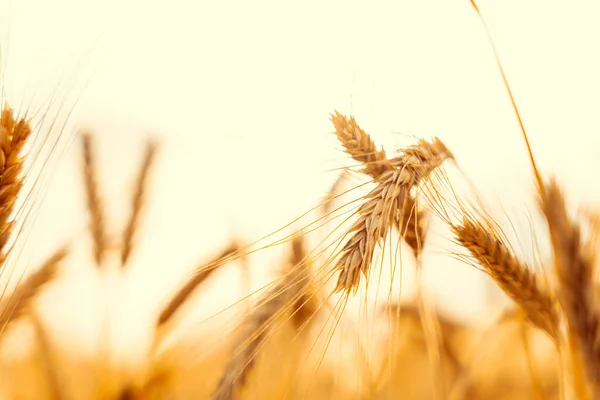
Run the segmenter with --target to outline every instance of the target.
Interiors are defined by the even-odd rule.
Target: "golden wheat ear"
[[[336,111],[330,116],[335,129],[335,134],[347,153],[354,159],[364,165],[364,169],[361,171],[375,178],[385,171],[391,169],[384,151],[378,150],[374,142],[371,138],[357,123],[353,117],[349,118]]]
[[[384,151],[379,151],[368,133],[361,129],[353,117],[349,118],[335,111],[331,118],[338,139],[345,149],[355,160],[366,165],[360,172],[377,179],[383,172],[400,167],[397,164],[400,159],[389,160]],[[427,212],[422,209],[416,207],[416,200],[413,196],[407,195],[403,206],[396,214],[394,224],[402,236],[404,241],[409,245],[417,258],[420,253],[424,238]],[[431,144],[423,141],[415,146],[405,149],[404,162],[426,162],[428,154],[418,157],[423,153],[423,149],[428,152],[434,151],[439,154],[444,153],[446,158],[454,159],[454,156],[438,138],[434,138]],[[332,186],[325,203],[324,211],[327,215],[331,210],[331,203],[336,196],[340,186],[348,176],[348,170],[343,170]]]
[[[108,242],[105,224],[104,208],[99,191],[97,172],[97,163],[94,152],[92,134],[89,132],[82,132],[81,136],[82,144],[85,190],[90,221],[89,226],[93,241],[94,250],[94,257],[97,268],[102,268],[108,247]]]
[[[3,330],[12,323],[22,316],[24,312],[45,284],[52,280],[56,275],[60,264],[67,255],[67,249],[65,248],[59,250],[46,260],[43,265],[19,283],[12,294],[2,299],[0,303],[0,329]]]
[[[558,286],[557,290],[561,305],[566,317],[569,329],[569,340],[572,350],[579,353],[577,358],[582,360],[588,379],[593,399],[600,395],[600,315],[595,290],[594,277],[595,249],[584,246],[581,234],[581,229],[578,223],[570,219],[567,212],[564,197],[556,181],[552,180],[542,188],[540,195],[540,207],[548,223],[554,258],[555,272],[558,278]]]
[[[508,247],[496,233],[479,222],[464,217],[462,224],[452,225],[451,228],[461,246],[468,250],[473,258],[508,296],[519,306],[531,323],[549,334],[552,339],[558,342],[559,326],[560,321],[558,304],[549,289],[541,283],[539,276],[511,252]]]
[[[0,264],[3,264],[9,254],[10,249],[6,248],[14,227],[14,221],[10,221],[9,219],[14,210],[15,203],[23,185],[23,179],[22,175],[24,163],[24,158],[20,155],[23,147],[30,137],[32,131],[29,122],[22,118],[16,119],[12,109],[7,105],[5,105],[0,115]]]
[[[136,231],[140,222],[141,213],[145,200],[147,189],[147,183],[150,171],[155,159],[157,148],[157,143],[151,140],[147,142],[145,153],[138,174],[135,189],[131,201],[131,212],[123,234],[121,256],[121,267],[125,269],[135,244],[134,242]]]
[[[405,218],[406,205],[409,201],[410,191],[446,160],[453,157],[446,147],[438,140],[431,143],[421,139],[418,144],[404,149],[402,154],[391,161],[392,169],[385,171],[374,180],[376,187],[364,197],[364,201],[357,211],[359,217],[346,234],[352,234],[340,252],[336,267],[340,272],[335,292],[357,293],[360,282],[360,274],[368,277],[375,249],[386,236],[393,226],[400,223],[396,221],[399,216]]]

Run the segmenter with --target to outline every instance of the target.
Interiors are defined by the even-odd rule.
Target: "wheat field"
[[[120,2],[20,0],[0,3],[1,54],[0,179],[0,399],[562,399],[600,399],[600,313],[595,269],[600,221],[595,178],[600,82],[592,50],[600,34],[596,22],[600,9],[591,1],[544,3],[480,1],[397,3],[310,2],[294,6],[276,2]]]

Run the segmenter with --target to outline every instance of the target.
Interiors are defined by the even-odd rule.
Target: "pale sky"
[[[14,104],[33,104],[72,81],[71,97],[84,90],[70,122],[96,131],[110,216],[118,222],[127,211],[126,185],[134,176],[144,137],[151,134],[161,139],[160,155],[152,184],[153,194],[136,263],[144,267],[138,274],[140,303],[165,293],[200,259],[226,241],[232,231],[251,241],[281,226],[316,204],[336,175],[325,171],[345,165],[345,157],[333,139],[329,114],[335,110],[355,115],[359,124],[389,151],[406,142],[404,134],[424,137],[438,136],[451,148],[462,167],[485,195],[524,217],[523,201],[532,178],[525,147],[483,29],[468,0],[378,1],[261,1],[0,0],[0,32],[2,36],[6,96]],[[576,201],[594,201],[600,198],[596,176],[600,146],[600,58],[598,52],[600,4],[592,0],[547,1],[481,0],[479,6],[490,27],[542,169],[557,173]],[[79,147],[76,141],[60,161],[32,235],[30,258],[38,260],[66,240],[79,239],[78,261],[86,262],[84,200],[80,189]],[[446,308],[454,314],[480,316],[486,311],[480,272],[450,261],[434,267],[431,280]],[[85,304],[70,304],[66,314],[79,316]]]

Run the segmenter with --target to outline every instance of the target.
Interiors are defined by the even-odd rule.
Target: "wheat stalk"
[[[460,334],[461,332],[466,330],[466,327],[461,325],[450,319],[442,315],[436,314],[436,323],[441,333],[440,336],[441,341],[440,348],[456,370],[459,370],[463,367],[462,362],[456,353],[451,338]],[[401,315],[408,318],[411,318],[421,323],[422,319],[422,308],[419,304],[403,303],[393,303],[385,305],[383,311],[390,315],[395,316]],[[425,334],[422,342],[426,343]],[[425,328],[421,325],[423,330]]]
[[[169,322],[176,313],[190,297],[197,287],[201,285],[217,268],[199,268],[189,280],[184,283],[184,284],[171,299],[167,305],[162,310],[157,321],[157,329]],[[239,245],[234,242],[224,249],[220,253],[215,259],[214,263],[231,255],[239,250]]]
[[[63,248],[54,253],[39,269],[29,275],[26,279],[21,281],[11,295],[3,299],[0,303],[0,329],[4,329],[9,325],[20,317],[36,295],[38,294],[42,286],[54,278],[57,272],[60,262],[67,256],[67,249]]]
[[[87,203],[90,219],[90,230],[92,235],[94,248],[94,255],[97,268],[102,266],[108,245],[106,230],[104,224],[104,211],[98,188],[96,166],[96,162],[93,151],[92,140],[92,135],[88,132],[82,133],[82,146],[84,162],[84,174]]]
[[[432,398],[437,399],[442,399],[446,397],[446,392],[442,359],[442,349],[444,341],[443,335],[437,313],[432,304],[426,300],[423,291],[423,281],[422,274],[423,270],[421,252],[427,233],[427,222],[426,211],[418,207],[416,201],[409,196],[406,197],[410,208],[410,214],[406,217],[406,209],[401,217],[396,219],[397,223],[401,223],[406,221],[406,231],[401,233],[405,242],[411,247],[416,261],[417,273],[417,288],[415,296],[419,312],[419,317],[423,332],[423,336],[429,363],[431,370]]]
[[[154,141],[149,141],[146,146],[145,154],[136,180],[137,184],[132,199],[132,206],[131,213],[124,231],[122,241],[121,264],[122,268],[126,266],[134,246],[134,237],[140,221],[142,207],[145,199],[148,176],[156,154],[157,145]]]
[[[30,317],[36,335],[37,343],[44,374],[47,380],[48,386],[48,395],[53,400],[66,400],[67,396],[64,394],[64,390],[62,384],[62,380],[57,369],[57,365],[52,347],[51,340],[47,331],[40,320],[35,314]]]
[[[494,280],[501,289],[518,305],[527,317],[534,325],[548,333],[554,340],[558,340],[559,315],[556,302],[547,288],[540,283],[536,274],[516,257],[496,234],[479,222],[472,221],[465,217],[461,225],[451,225],[451,229],[456,236],[458,241],[485,270]]]
[[[595,301],[594,272],[594,249],[585,248],[582,243],[580,228],[578,224],[570,219],[567,213],[563,194],[555,180],[551,180],[548,184],[541,188],[540,205],[548,223],[554,256],[555,269],[558,279],[558,293],[561,305],[569,325],[569,329],[575,336],[571,340],[576,339],[574,345],[579,350],[589,381],[592,385],[596,396],[600,395],[600,315]]]
[[[228,363],[224,373],[213,396],[213,400],[231,400],[239,398],[238,393],[245,385],[250,373],[254,367],[256,355],[258,351],[269,336],[269,324],[273,318],[287,303],[289,299],[286,289],[286,282],[281,282],[259,299],[259,304],[250,314],[237,343],[234,347],[234,353]]]
[[[296,237],[292,242],[292,252],[289,264],[289,271],[268,291],[259,298],[257,305],[250,313],[240,335],[234,345],[234,351],[213,395],[213,400],[231,400],[238,399],[254,367],[257,355],[274,331],[274,319],[281,316],[291,308],[293,324],[298,329],[305,325],[318,307],[310,304],[310,300],[314,300],[310,291],[310,277],[301,237]]]

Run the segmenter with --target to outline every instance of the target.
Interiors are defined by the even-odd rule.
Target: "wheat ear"
[[[536,274],[525,264],[518,259],[492,230],[486,228],[482,223],[463,218],[462,224],[450,227],[460,243],[494,280],[499,287],[519,306],[526,316],[534,325],[548,333],[553,339],[557,340],[559,320],[558,308],[556,302],[547,288],[540,283]]]
[[[376,180],[377,186],[365,197],[365,201],[358,210],[359,218],[347,232],[353,234],[340,251],[341,255],[336,267],[340,270],[335,292],[345,292],[355,294],[358,289],[361,273],[367,278],[370,270],[374,252],[377,245],[387,234],[393,223],[396,214],[402,205],[409,189],[412,178],[409,172],[405,170],[386,171]]]
[[[93,153],[92,136],[88,131],[82,134],[82,147],[84,162],[84,174],[87,203],[90,219],[90,231],[93,239],[94,251],[94,255],[97,267],[101,267],[103,262],[108,245],[106,230],[104,224],[104,211],[98,188],[96,165],[96,161]]]
[[[336,111],[331,116],[331,120],[334,126],[337,138],[344,147],[346,152],[354,159],[365,165],[363,172],[374,177],[376,177],[386,170],[391,169],[384,151],[378,150],[375,144],[369,135],[358,125],[353,117],[348,118]]]
[[[555,271],[558,278],[558,295],[569,326],[569,330],[572,334],[571,339],[573,347],[578,348],[582,360],[588,377],[596,396],[600,396],[600,315],[595,301],[594,276],[594,251],[583,246],[579,224],[570,219],[567,213],[563,195],[555,180],[551,180],[548,184],[541,188],[541,194],[540,205],[548,223],[554,256]]]
[[[157,148],[157,144],[153,141],[149,141],[146,146],[145,154],[137,177],[135,190],[132,197],[132,206],[131,213],[124,231],[122,241],[121,264],[122,268],[126,266],[134,246],[134,241],[136,230],[139,224],[141,213],[145,198],[147,182],[150,170],[154,160]]]
[[[348,118],[336,111],[330,116],[335,128],[335,132],[339,140],[349,154],[356,160],[366,165],[361,171],[375,179],[383,172],[394,168],[393,164],[387,157],[384,151],[379,151],[368,133],[361,129],[353,117]],[[414,208],[416,200],[411,196],[407,196],[405,205],[395,216],[395,225],[402,235],[404,240],[413,250],[418,257],[423,242],[426,219],[426,214],[424,210]],[[329,200],[326,204],[325,212],[329,212],[331,198],[335,196],[338,187],[346,177],[346,169],[335,182],[330,191]],[[448,153],[449,157],[453,157],[442,143],[437,138],[433,145]],[[422,143],[418,143],[416,149],[428,148]],[[413,154],[419,151],[413,150]]]
[[[397,221],[399,214],[404,218],[410,190],[447,159],[453,157],[440,140],[436,139],[431,143],[422,140],[418,144],[405,149],[402,154],[391,161],[394,168],[380,174],[375,180],[376,187],[366,195],[363,203],[358,210],[359,218],[347,232],[352,235],[340,252],[341,255],[336,265],[340,272],[335,292],[356,293],[360,282],[360,273],[368,277],[375,249],[379,242],[384,239],[393,224],[402,224]]]
[[[31,128],[29,122],[22,118],[17,120],[14,115],[12,109],[5,105],[0,115],[0,264],[4,262],[8,255],[8,251],[6,247],[14,225],[14,221],[8,221],[14,209],[15,202],[23,184],[23,179],[21,175],[24,163],[21,154],[23,146],[31,135]]]
[[[13,293],[5,298],[0,303],[0,329],[4,329],[9,325],[20,317],[43,286],[45,284],[54,278],[57,272],[60,262],[67,256],[67,250],[64,248],[56,252],[48,259],[44,263],[41,267],[19,283]]]

